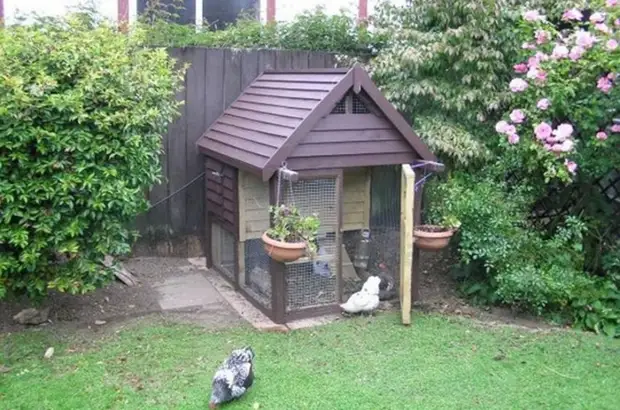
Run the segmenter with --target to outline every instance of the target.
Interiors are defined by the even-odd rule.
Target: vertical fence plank
[[[235,50],[225,50],[224,55],[224,82],[223,80],[224,91],[223,110],[229,107],[232,102],[238,97],[241,91],[241,60],[242,52]]]
[[[241,77],[241,90],[243,90],[248,86],[255,80],[259,73],[259,53],[256,51],[252,51],[250,50],[245,52],[242,56]]]
[[[269,50],[260,50],[258,58],[259,70],[259,74],[267,70],[272,70],[276,68],[276,52]]]
[[[292,68],[292,52],[288,51],[280,50],[276,52],[276,69],[279,70],[287,70]]]
[[[203,160],[196,147],[196,143],[204,132],[206,126],[204,112],[206,89],[205,72],[207,51],[203,48],[192,48],[187,60],[191,64],[187,76],[186,123],[187,128],[186,137],[186,149],[187,167],[186,171],[187,183],[204,172]],[[204,228],[204,216],[203,212],[204,202],[204,184],[202,180],[198,180],[188,187],[185,194],[186,200],[186,223],[183,233],[198,234],[202,237]]]
[[[224,49],[207,49],[206,60],[204,75],[206,82],[204,113],[205,121],[205,128],[207,128],[220,116],[223,111],[223,95],[224,72],[225,68],[224,63]]]
[[[168,187],[169,195],[171,195],[181,188],[187,182],[186,173],[186,139],[187,121],[186,117],[189,110],[186,103],[181,106],[181,117],[176,120],[171,126],[169,132],[167,158],[168,164]],[[170,224],[170,229],[173,236],[183,232],[185,224],[185,197],[184,193],[178,193],[170,197],[168,201]],[[180,49],[181,61],[186,62],[192,51],[191,49]],[[188,84],[187,72],[185,78],[185,94],[184,98],[186,101],[188,88],[192,87],[195,84]]]
[[[298,51],[293,54],[292,59],[292,68],[295,69],[307,69],[309,66],[309,52],[305,51]]]
[[[308,60],[308,67],[311,68],[325,68],[326,66],[326,62],[325,53],[322,53],[314,52],[309,55]]]

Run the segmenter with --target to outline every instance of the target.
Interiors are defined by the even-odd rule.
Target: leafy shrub
[[[504,184],[499,183],[492,175],[481,178],[462,173],[454,173],[447,182],[433,186],[429,191],[429,200],[433,203],[442,203],[441,207],[430,208],[429,220],[438,221],[448,215],[456,217],[461,223],[458,238],[458,249],[462,265],[460,271],[463,276],[465,293],[487,303],[502,303],[539,313],[555,309],[563,309],[570,303],[572,293],[589,287],[592,282],[583,271],[582,236],[586,226],[575,218],[568,218],[553,236],[547,237],[526,223],[528,210],[534,197],[526,187],[514,187],[510,189]]]
[[[252,15],[241,15],[238,21],[220,30],[213,30],[208,25],[200,28],[190,25],[183,25],[170,22],[165,11],[160,14],[156,12],[150,13],[148,19],[142,19],[142,26],[148,33],[147,40],[149,45],[174,47],[185,46],[226,47],[234,48],[302,50],[332,52],[368,58],[376,51],[374,36],[364,25],[358,25],[354,16],[344,13],[333,15],[327,15],[320,6],[315,9],[301,13],[289,22],[278,22],[263,24]]]
[[[499,116],[512,97],[503,83],[509,78],[520,44],[513,27],[518,16],[518,5],[526,2],[507,0],[486,1],[482,0],[412,0],[410,5],[402,7],[383,4],[374,20],[377,38],[388,39],[371,66],[374,78],[390,100],[400,109],[412,117],[416,130],[434,151],[451,164],[460,168],[472,165],[480,166],[487,161],[495,161],[490,151],[498,145],[487,125]],[[527,2],[543,8],[556,10],[559,4],[573,4],[577,1],[534,0]]]
[[[129,37],[104,24],[95,23],[82,13],[61,20],[49,19],[32,26],[12,26],[0,31],[0,245],[0,298],[10,291],[41,297],[49,289],[78,293],[89,291],[105,282],[111,276],[99,266],[105,254],[118,255],[129,252],[133,234],[127,227],[148,206],[143,192],[160,179],[160,137],[178,111],[175,96],[183,77],[165,51],[160,49],[146,49],[142,46],[144,39],[139,31]]]

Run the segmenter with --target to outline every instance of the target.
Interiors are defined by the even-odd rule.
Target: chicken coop
[[[197,143],[200,152],[205,155],[206,181],[207,264],[228,280],[235,288],[273,320],[278,323],[337,311],[341,302],[358,289],[369,275],[382,273],[393,278],[397,290],[401,255],[401,167],[417,160],[436,161],[434,156],[396,109],[384,97],[361,65],[348,69],[330,69],[263,72],[208,129]],[[317,214],[320,221],[317,255],[288,263],[276,262],[265,252],[261,236],[270,226],[270,205],[286,204],[295,205],[302,215]],[[296,178],[283,178],[282,168],[288,170]]]

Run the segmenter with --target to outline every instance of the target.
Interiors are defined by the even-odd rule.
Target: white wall
[[[353,15],[357,16],[358,4],[358,0],[294,0],[276,0],[276,21],[289,21],[293,19],[295,15],[307,10],[311,10],[319,6],[323,6],[325,10],[328,14],[338,14],[342,8]],[[367,0],[368,14],[373,14],[375,7],[383,0]],[[261,20],[265,22],[266,16],[266,0],[261,0]],[[405,5],[406,0],[387,0],[394,5]]]
[[[101,15],[111,20],[117,21],[118,4],[118,0],[4,0],[5,18],[7,24],[13,24],[19,13],[24,13],[28,14],[35,12],[40,15],[51,16],[58,16],[81,4],[93,4]],[[136,0],[129,0],[130,20],[134,20],[136,16]]]
[[[93,3],[100,14],[111,20],[117,20],[117,8],[118,0],[4,0],[6,24],[13,24],[19,12],[24,13],[36,12],[41,15],[57,16],[66,12],[68,8],[87,3]],[[276,0],[276,20],[281,21],[290,21],[295,15],[307,10],[311,10],[320,5],[325,7],[326,12],[332,14],[338,13],[341,9],[345,9],[357,16],[358,0]],[[136,0],[129,0],[130,21],[135,21],[136,15]],[[266,6],[267,0],[261,0],[260,10],[261,20],[266,21]],[[382,0],[368,0],[368,13],[372,14],[375,7]],[[202,14],[202,1],[196,0],[198,16]],[[404,5],[406,0],[389,0],[392,4]]]

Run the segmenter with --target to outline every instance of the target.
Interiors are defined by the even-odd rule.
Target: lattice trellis
[[[530,218],[532,223],[542,229],[547,228],[554,221],[560,218],[577,211],[577,207],[584,207],[583,200],[595,200],[592,198],[584,198],[584,193],[581,191],[579,186],[571,184],[567,186],[556,185],[551,187],[545,196],[538,201],[534,206]],[[616,216],[620,215],[620,171],[614,170],[604,177],[596,181],[594,185],[601,194],[601,199],[607,203],[612,209],[611,215]],[[519,183],[519,178],[514,174],[509,174],[506,179],[511,185],[515,185]],[[613,218],[608,222],[616,224],[616,233],[620,235],[620,226],[617,221],[617,218]]]

